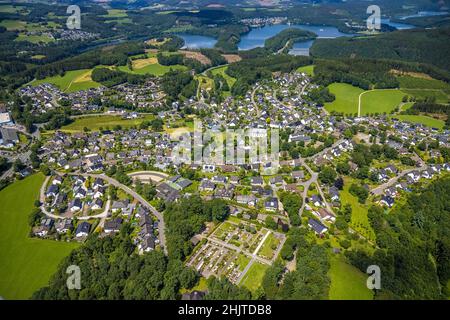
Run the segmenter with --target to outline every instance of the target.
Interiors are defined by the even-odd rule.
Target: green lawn
[[[225,71],[227,70],[228,66],[223,66],[217,68],[211,69],[211,73],[214,75],[215,75],[219,74],[223,76],[227,82],[230,89],[233,86],[236,81],[236,79],[228,75]]]
[[[164,66],[158,63],[157,59],[155,54],[147,54],[148,58],[139,59],[133,60],[133,70],[131,70],[126,66],[118,66],[118,70],[125,72],[136,74],[151,74],[157,76],[161,76],[168,72],[172,69],[173,70],[184,70],[188,69],[184,66],[180,65]]]
[[[47,36],[43,35],[28,35],[20,33],[18,36],[14,41],[27,41],[33,43],[41,43],[39,42],[48,43],[54,41],[53,39]]]
[[[334,111],[346,114],[354,114],[358,112],[359,96],[361,94],[361,114],[364,115],[372,113],[381,113],[385,112],[388,113],[400,104],[405,93],[400,90],[382,90],[384,89],[376,90],[366,91],[351,85],[343,83],[334,83],[328,86],[330,92],[334,94],[336,98],[333,102],[325,104],[325,108],[329,111]]]
[[[82,131],[85,127],[91,130],[96,131],[101,128],[105,129],[108,127],[112,130],[114,126],[119,125],[123,128],[128,128],[140,125],[144,121],[149,121],[154,119],[154,116],[150,115],[145,116],[141,118],[135,119],[122,119],[121,116],[105,115],[95,116],[88,117],[78,118],[73,122],[68,125],[61,128],[61,130],[68,132],[77,132]]]
[[[354,114],[358,112],[358,98],[360,94],[365,91],[361,89],[348,84],[342,83],[334,83],[328,86],[330,92],[334,94],[336,98],[333,102],[325,104],[325,108],[329,111],[334,111],[346,114]]]
[[[399,90],[392,90],[388,89],[386,90],[380,89],[378,90],[366,91],[361,98],[361,115],[373,113],[388,113],[396,108],[402,101],[402,99],[405,95],[405,93]]]
[[[107,15],[103,15],[100,17],[113,18],[123,18],[128,16],[126,10],[116,9],[109,9],[107,10],[108,14]]]
[[[367,276],[355,267],[345,262],[344,258],[333,256],[330,260],[331,266],[328,274],[331,280],[331,284],[329,292],[329,300],[373,300],[373,292],[367,288],[366,284]]]
[[[28,216],[32,210],[34,201],[38,199],[39,191],[44,179],[43,175],[37,174],[17,182],[0,191],[0,259],[1,263],[0,272],[0,295],[6,299],[27,299],[35,291],[48,283],[50,276],[55,272],[60,261],[72,251],[79,244],[29,238]]]
[[[256,292],[256,290],[260,287],[265,273],[269,266],[258,262],[254,262],[245,275],[240,283],[242,285],[249,289],[252,292]]]
[[[309,65],[307,66],[300,67],[296,70],[299,72],[302,72],[310,76],[314,76],[314,69],[315,65]]]
[[[0,26],[4,26],[8,30],[21,30],[25,29],[26,24],[28,24],[24,21],[16,20],[4,20],[0,22]]]
[[[351,219],[350,226],[361,234],[365,237],[371,240],[375,240],[375,234],[370,224],[367,216],[368,212],[367,205],[360,204],[357,198],[350,194],[349,191],[350,186],[353,182],[353,180],[349,178],[344,178],[344,187],[340,194],[341,196],[342,205],[350,204],[352,208],[352,215]]]
[[[260,256],[264,257],[269,260],[273,258],[275,251],[272,247],[277,247],[279,243],[279,240],[271,233],[266,239],[260,249],[258,253]]]
[[[92,71],[91,69],[82,69],[80,70],[67,71],[62,77],[58,75],[30,82],[31,85],[35,86],[39,85],[43,83],[49,83],[53,84],[65,92],[71,92],[93,88],[100,86],[100,84],[96,82],[92,81],[90,75]]]
[[[408,76],[399,76],[398,79],[400,83],[400,88],[413,89],[432,89],[445,90],[450,92],[450,85],[444,81],[433,79],[420,78]]]
[[[445,124],[446,123],[442,120],[435,119],[431,117],[420,115],[395,115],[394,118],[398,118],[400,120],[415,123],[419,123],[429,127],[436,128],[440,130],[442,130]]]
[[[449,94],[445,93],[443,90],[437,89],[402,89],[403,92],[408,95],[416,97],[416,99],[423,100],[426,98],[430,98],[434,97],[435,98],[437,103],[449,103],[450,99],[449,98]]]

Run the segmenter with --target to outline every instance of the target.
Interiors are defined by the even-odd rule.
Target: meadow
[[[375,113],[389,113],[402,103],[402,99],[405,95],[405,93],[399,90],[395,89],[377,89],[373,90],[364,92],[361,96],[361,115],[365,115]]]
[[[405,95],[405,93],[397,89],[378,89],[365,91],[349,84],[341,83],[334,83],[328,86],[330,92],[334,94],[336,98],[333,102],[325,104],[325,108],[330,112],[334,111],[346,114],[357,114],[358,111],[359,100],[361,96],[361,115],[364,115],[376,113],[389,113],[402,103],[402,99]]]
[[[300,67],[296,70],[299,72],[302,72],[312,77],[313,75],[314,77],[314,69],[315,65],[310,65],[306,66]]]
[[[0,226],[0,296],[6,299],[27,299],[38,289],[46,285],[62,259],[68,255],[74,248],[78,247],[78,243],[69,243],[38,239],[29,237],[30,228],[28,224],[28,217],[34,206],[34,201],[38,199],[39,191],[44,179],[43,174],[36,174],[23,180],[18,181],[0,191],[0,218],[2,222]]]
[[[336,98],[333,102],[324,104],[327,111],[334,111],[346,114],[354,114],[358,112],[358,99],[360,94],[365,92],[361,89],[348,84],[342,83],[334,83],[328,86],[330,92],[334,94]]]
[[[67,71],[64,76],[57,75],[38,80],[35,80],[29,83],[30,85],[35,86],[39,85],[43,83],[50,83],[55,85],[61,90],[65,92],[71,92],[93,88],[99,87],[100,84],[91,80],[92,69],[82,69],[80,70]]]
[[[136,58],[132,62],[132,70],[129,69],[128,66],[119,66],[118,70],[125,72],[136,74],[151,74],[157,76],[161,76],[168,72],[172,69],[173,70],[186,70],[186,67],[181,65],[165,66],[161,65],[158,61],[155,54],[148,53],[146,57],[141,57],[139,60],[137,56],[131,58]]]
[[[331,280],[329,295],[329,300],[373,300],[373,292],[368,289],[366,285],[367,276],[355,267],[347,263],[343,257],[337,256],[331,256],[330,261],[331,266],[328,274]]]
[[[240,284],[248,289],[252,292],[256,292],[256,291],[260,286],[261,288],[262,281],[265,273],[269,267],[268,265],[262,264],[258,262],[254,262],[244,276],[240,283]]]
[[[84,128],[88,128],[92,131],[98,131],[100,128],[107,129],[107,128],[112,129],[119,124],[123,128],[128,128],[138,126],[144,121],[149,121],[154,119],[154,115],[148,115],[141,118],[135,119],[124,119],[120,116],[108,115],[100,115],[98,116],[93,116],[78,118],[73,122],[61,128],[62,131],[71,132],[79,132],[84,130]]]
[[[230,76],[226,73],[228,66],[222,66],[220,67],[219,67],[211,69],[211,72],[213,75],[217,75],[218,74],[223,76],[227,82],[229,87],[231,88],[234,84],[236,81],[236,79]]]
[[[362,235],[370,240],[375,240],[375,234],[370,224],[367,216],[368,214],[368,210],[367,205],[359,203],[358,199],[354,196],[350,194],[349,190],[350,186],[354,181],[350,178],[344,178],[344,189],[340,192],[342,205],[350,204],[352,208],[352,214],[351,219],[350,226]]]

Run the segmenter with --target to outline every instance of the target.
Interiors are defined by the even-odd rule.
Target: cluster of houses
[[[87,178],[81,175],[77,176],[64,177],[57,174],[52,180],[45,193],[46,199],[46,206],[50,207],[50,212],[58,211],[60,213],[66,212],[66,210],[72,215],[81,211],[96,211],[104,209],[104,201],[107,189],[106,183],[102,179],[97,178],[91,183],[87,183]],[[68,186],[64,184],[63,186],[64,179],[69,180]]]
[[[386,188],[381,198],[378,202],[381,205],[391,208],[395,203],[395,198],[399,195],[401,191],[406,192],[411,191],[411,185],[418,183],[422,179],[432,179],[436,175],[440,174],[441,172],[450,171],[450,164],[447,163],[443,164],[433,164],[428,166],[423,170],[414,170],[409,172],[405,175],[405,179],[401,179],[404,181],[396,181],[396,183]]]
[[[135,215],[136,218],[139,219],[139,231],[137,235],[134,239],[134,241],[140,253],[148,252],[154,250],[159,241],[158,237],[155,235],[155,231],[158,227],[158,222],[153,220],[150,215],[150,212],[144,206],[140,206]]]

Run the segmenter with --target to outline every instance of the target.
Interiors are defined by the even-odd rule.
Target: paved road
[[[45,180],[42,186],[41,185],[40,193],[41,211],[47,216],[54,219],[65,219],[66,217],[60,215],[56,215],[49,212],[48,212],[43,204],[45,203],[45,191],[47,187],[49,181],[51,177],[49,175]],[[108,215],[111,203],[110,199],[108,199],[106,203],[104,211],[102,213],[95,215],[79,217],[76,218],[79,220],[86,220],[99,218],[104,220]]]
[[[422,166],[418,168],[415,168],[403,170],[400,174],[392,178],[385,183],[371,190],[371,193],[375,195],[381,195],[384,191],[384,190],[393,185],[396,184],[399,179],[404,176],[411,172],[416,171],[425,171],[429,167],[425,165]]]
[[[159,212],[149,203],[141,196],[133,190],[114,179],[104,174],[98,174],[76,173],[69,173],[69,175],[80,175],[86,177],[100,178],[106,181],[110,184],[121,189],[125,192],[130,195],[144,206],[150,210],[152,214],[156,216],[159,221],[158,226],[159,232],[159,236],[160,244],[166,254],[167,254],[167,250],[165,238],[165,225],[163,215]],[[109,209],[109,199],[107,205],[107,210],[99,215],[87,217],[82,217],[78,218],[79,220],[95,218],[104,218],[107,213]],[[47,177],[44,183],[41,188],[41,202],[45,201],[45,193],[46,187],[50,177]],[[48,216],[56,219],[60,219],[62,217],[51,214],[44,209],[43,212]]]
[[[130,188],[122,184],[116,180],[104,174],[89,174],[83,173],[85,174],[72,174],[75,175],[81,175],[87,177],[101,178],[108,182],[108,183],[121,189],[125,192],[130,195],[139,202],[145,207],[149,209],[154,216],[156,216],[159,221],[158,226],[159,232],[159,236],[160,244],[166,254],[167,254],[167,250],[165,238],[165,225],[163,215],[158,211],[140,195],[136,192]]]

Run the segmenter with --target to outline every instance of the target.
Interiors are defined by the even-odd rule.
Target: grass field
[[[259,255],[266,258],[267,259],[272,259],[275,253],[275,251],[276,250],[272,249],[277,247],[280,241],[271,233],[266,239],[260,249],[258,253],[258,255]]]
[[[254,262],[252,266],[249,269],[243,278],[240,284],[244,286],[250,290],[251,292],[255,292],[261,285],[264,275],[269,266],[262,264],[258,262]]]
[[[402,101],[402,99],[405,95],[405,93],[399,90],[385,90],[382,89],[378,90],[366,91],[361,97],[361,115],[364,115],[374,113],[388,113],[395,109]]]
[[[434,89],[445,90],[449,92],[450,92],[450,85],[441,80],[421,78],[408,76],[399,76],[398,79],[400,83],[400,88],[413,89]]]
[[[431,117],[420,115],[395,115],[394,118],[396,118],[400,120],[409,122],[414,123],[419,123],[432,128],[436,128],[440,130],[442,130],[445,124],[446,123],[442,120],[435,119]]]
[[[39,191],[44,179],[43,175],[37,174],[17,182],[0,191],[0,263],[0,295],[6,299],[27,299],[35,291],[48,283],[50,276],[55,272],[60,261],[72,251],[79,244],[29,238],[28,216],[33,209],[34,201],[38,199]]]
[[[24,30],[26,25],[26,23],[25,21],[15,20],[4,20],[0,22],[0,26],[2,26],[6,28],[8,30]]]
[[[228,66],[223,66],[221,67],[215,68],[211,70],[211,73],[214,75],[219,74],[223,76],[227,82],[229,87],[231,88],[234,84],[236,81],[236,79],[228,75],[225,71],[227,70]]]
[[[366,91],[348,84],[342,83],[334,83],[328,86],[330,92],[334,94],[336,98],[333,102],[325,104],[325,108],[329,111],[334,111],[346,114],[353,114],[358,113],[359,98],[361,94],[361,115],[365,115],[375,113],[388,113],[396,108],[401,103],[402,99],[406,94],[400,90],[382,90],[384,89]]]
[[[355,267],[345,262],[344,258],[333,256],[330,260],[331,266],[328,274],[331,280],[331,284],[329,292],[329,299],[334,300],[373,300],[373,292],[368,289],[366,285],[367,276]]]
[[[350,226],[361,234],[365,237],[371,240],[375,240],[375,234],[370,224],[367,216],[368,212],[367,205],[360,204],[357,198],[350,194],[349,191],[350,186],[353,182],[353,180],[349,178],[344,178],[344,187],[341,193],[341,197],[342,205],[350,204],[352,208],[352,215],[351,219]]]
[[[309,66],[300,67],[296,70],[299,72],[302,72],[310,76],[314,76],[314,69],[315,65],[307,65]]]
[[[107,10],[108,14],[107,15],[103,15],[100,17],[111,18],[123,18],[128,16],[126,12],[126,10],[114,9],[109,9]]]
[[[108,128],[113,129],[114,126],[119,125],[123,128],[128,128],[140,125],[144,121],[148,121],[154,119],[154,116],[148,115],[138,119],[123,119],[119,116],[107,115],[103,115],[99,116],[96,116],[79,118],[70,124],[61,128],[61,130],[68,132],[77,132],[82,131],[85,127],[93,131],[98,131],[101,127],[105,129]]]
[[[41,43],[39,42],[48,43],[54,41],[53,39],[47,36],[43,35],[27,35],[22,33],[17,36],[17,38],[13,40],[16,41],[27,41],[33,43]]]
[[[93,88],[100,86],[100,84],[91,80],[92,69],[82,69],[80,70],[67,71],[64,76],[58,76],[60,75],[45,78],[40,80],[35,80],[30,83],[31,85],[36,86],[43,83],[50,83],[55,85],[63,91],[66,92],[71,92]]]
[[[328,86],[330,92],[334,94],[336,98],[333,102],[325,104],[325,108],[329,111],[334,111],[346,114],[353,114],[358,112],[358,98],[360,94],[365,91],[361,89],[348,84],[340,83],[334,83]]]
[[[416,99],[421,100],[434,97],[435,98],[437,103],[449,103],[450,99],[449,100],[449,95],[444,92],[443,90],[435,89],[402,89],[403,92],[408,95],[416,97]]]
[[[155,54],[148,54],[148,58],[138,59],[132,60],[133,70],[131,70],[126,66],[120,66],[117,68],[121,71],[136,74],[150,74],[154,75],[159,76],[163,75],[171,70],[171,69],[176,70],[186,70],[185,66],[178,65],[168,66],[164,66],[158,63],[157,59]]]

